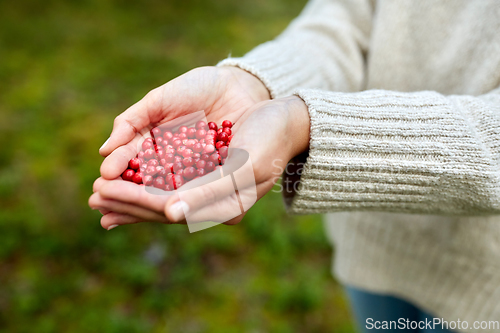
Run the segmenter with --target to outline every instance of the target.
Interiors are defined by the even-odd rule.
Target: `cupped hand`
[[[135,156],[137,143],[141,136],[153,128],[178,117],[198,111],[203,110],[210,121],[220,122],[223,118],[237,123],[242,115],[255,104],[270,99],[269,92],[258,78],[247,72],[235,67],[203,67],[194,69],[151,91],[142,99],[117,117],[114,122],[113,130],[109,138],[99,150],[100,154],[106,157],[101,166],[101,176],[94,186],[95,194],[102,183],[112,180],[119,180],[120,175],[126,168],[129,159]],[[101,224],[106,228],[122,219],[131,223],[137,222],[129,215],[102,208],[104,199],[99,195],[93,195],[89,200],[89,204],[92,208],[101,210],[104,214]],[[136,211],[138,207],[126,207],[127,211]],[[121,207],[123,211],[123,203],[115,202],[115,206],[122,203]]]
[[[242,115],[233,128],[235,134],[231,142],[231,148],[247,151],[252,163],[257,197],[257,201],[271,190],[289,160],[307,149],[309,142],[309,117],[306,104],[298,97],[293,96],[285,98],[262,102],[255,105]],[[178,195],[160,196],[149,193],[142,187],[132,183],[119,180],[108,180],[99,178],[94,185],[95,194],[91,198],[91,206],[101,209],[104,214],[101,224],[106,228],[111,226],[146,221],[154,221],[166,223],[185,223],[184,213],[188,211],[190,215],[203,213],[207,220],[212,220],[218,214],[230,209],[234,202],[234,196],[225,189],[212,182],[190,189],[189,196],[183,196],[181,202]],[[237,157],[231,154],[227,157],[225,167],[230,168],[232,164],[237,163]],[[231,224],[238,223],[243,218],[244,213],[224,223]]]

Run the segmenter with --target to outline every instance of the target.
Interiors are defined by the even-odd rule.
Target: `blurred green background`
[[[284,212],[279,194],[270,194],[253,207],[241,224],[231,227],[219,226],[190,235],[185,226],[144,224],[121,227],[108,232],[99,226],[100,213],[88,209],[87,202],[101,162],[98,149],[110,133],[113,118],[153,88],[197,66],[214,65],[230,53],[234,56],[242,55],[253,47],[276,36],[304,6],[305,0],[252,0],[114,1],[108,0],[74,1],[0,1],[0,196],[0,332],[354,332],[343,291],[330,275],[331,250],[326,240],[319,216],[288,217]]]

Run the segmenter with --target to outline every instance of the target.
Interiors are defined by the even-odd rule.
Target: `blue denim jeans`
[[[350,300],[354,316],[360,331],[364,333],[379,332],[387,333],[392,332],[449,333],[453,331],[444,329],[439,325],[425,325],[425,323],[433,323],[434,317],[415,306],[403,300],[396,297],[380,294],[373,293],[352,287],[346,286],[346,290]],[[416,327],[419,323],[420,328]],[[392,321],[392,329],[390,326]]]

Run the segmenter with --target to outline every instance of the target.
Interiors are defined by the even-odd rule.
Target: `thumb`
[[[124,112],[115,118],[111,135],[101,147],[98,152],[103,156],[107,156],[117,148],[130,142],[135,136],[152,123],[159,120],[159,117],[163,110],[162,101],[163,89],[160,87],[152,90],[139,101],[130,107]]]

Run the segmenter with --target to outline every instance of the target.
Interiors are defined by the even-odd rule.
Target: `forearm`
[[[262,44],[241,58],[229,58],[220,62],[217,66],[235,66],[243,69],[257,76],[268,88],[273,98],[288,96],[298,87],[307,88],[315,88],[336,91],[359,91],[362,87],[364,76],[364,54],[367,50],[372,18],[372,9],[368,0],[347,1],[314,0],[309,2],[300,16],[296,18],[282,34],[272,41]]]
[[[494,93],[480,97],[462,96],[444,96],[433,92],[405,93],[385,91],[368,91],[360,93],[337,93],[308,90],[302,90],[297,93],[307,104],[310,117],[310,132],[309,155],[301,176],[299,190],[289,208],[292,213],[314,213],[353,210],[374,210],[417,213],[461,215],[500,214],[500,181],[498,169],[500,134],[496,129],[500,127],[500,98]],[[284,191],[293,192],[294,185],[287,182],[291,175],[284,175]]]

